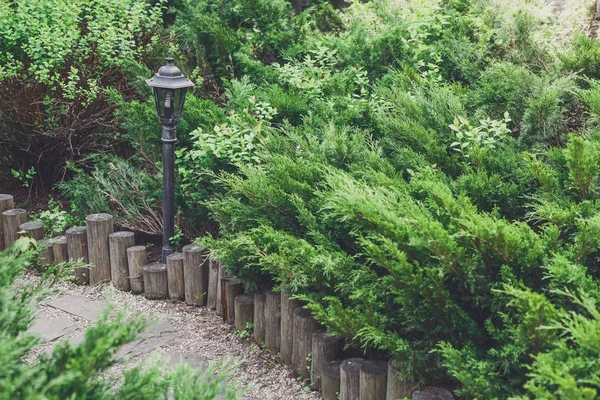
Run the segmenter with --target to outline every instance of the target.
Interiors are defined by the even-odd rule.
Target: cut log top
[[[312,318],[312,311],[309,310],[302,307],[298,307],[294,312],[294,314],[300,318]]]
[[[316,331],[312,334],[313,340],[317,339],[319,342],[327,346],[333,345],[339,343],[340,339],[334,336],[332,336],[328,335],[326,330],[321,330]]]
[[[87,231],[87,227],[83,226],[78,226],[80,227],[73,227],[66,230],[66,234],[69,235],[86,235]]]
[[[110,214],[103,213],[99,213],[97,214],[92,214],[87,216],[86,219],[87,222],[91,222],[104,221],[113,219],[112,215]]]
[[[14,199],[12,195],[6,194],[0,194],[0,201],[9,201],[13,199]]]
[[[194,253],[199,252],[197,253],[202,252],[203,248],[197,244],[196,244],[192,243],[194,244],[189,244],[183,247],[182,250],[183,252],[188,253],[192,252]]]
[[[359,375],[358,374],[360,373],[360,369],[363,363],[364,365],[365,361],[367,361],[362,358],[351,358],[343,361],[342,362],[339,368],[347,373],[354,375],[355,374]]]
[[[37,242],[40,247],[47,249],[52,247],[52,241],[54,240],[47,238],[43,238],[45,239],[42,239]]]
[[[157,263],[148,264],[143,267],[144,272],[153,273],[165,272],[166,270],[166,264],[163,264],[159,262],[155,262]]]
[[[341,362],[337,361],[331,361],[333,362],[329,362],[324,365],[322,370],[322,374],[327,376],[330,377],[338,377],[339,379],[340,372],[340,368]]]
[[[177,253],[173,253],[167,256],[167,260],[176,261],[183,260],[183,254],[178,252]],[[143,249],[143,246],[135,246],[138,247],[142,247]],[[132,248],[129,249],[133,249],[133,246]]]
[[[66,236],[62,235],[64,236],[59,236],[53,239],[52,238],[52,243],[59,245],[66,245]]]
[[[360,367],[360,370],[365,373],[371,375],[387,375],[387,362],[379,360],[372,360],[364,362]]]
[[[139,246],[133,246],[128,248],[127,251],[129,253],[133,253],[142,252],[146,250],[146,247],[141,245]]]
[[[109,238],[114,241],[119,241],[126,240],[134,236],[134,232],[126,231],[120,231],[109,234]]]
[[[244,294],[238,295],[235,297],[235,301],[236,303],[249,304],[254,304],[254,294],[252,293],[248,294]]]
[[[3,215],[7,216],[11,216],[22,215],[27,213],[26,210],[22,209],[10,209],[3,212]]]
[[[32,230],[39,229],[43,228],[43,224],[41,222],[37,222],[31,221],[30,222],[26,222],[20,225],[19,228],[22,230]]]

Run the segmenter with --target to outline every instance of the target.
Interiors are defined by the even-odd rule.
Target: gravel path
[[[232,356],[242,363],[234,379],[248,388],[244,399],[276,400],[285,399],[314,400],[321,398],[318,393],[309,391],[292,377],[290,371],[280,364],[276,357],[263,350],[251,339],[238,337],[233,327],[224,323],[220,317],[204,308],[191,307],[181,302],[148,300],[141,296],[119,291],[108,285],[96,287],[78,286],[70,282],[62,282],[57,285],[57,293],[39,307],[39,314],[32,330],[44,338],[45,343],[37,347],[28,357],[31,362],[42,352],[48,351],[61,340],[68,340],[75,344],[81,340],[84,330],[92,324],[108,301],[124,310],[128,319],[141,316],[156,322],[148,327],[145,339],[125,346],[118,355],[122,360],[107,373],[116,377],[124,370],[145,357],[158,358],[174,365],[174,359],[182,360],[200,368],[210,361]],[[31,282],[39,279],[33,274],[28,274],[24,280]]]

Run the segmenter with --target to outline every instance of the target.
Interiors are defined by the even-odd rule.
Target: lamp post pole
[[[174,148],[177,139],[175,125],[164,125],[162,129],[162,134],[161,138],[163,149],[163,244],[161,256],[161,263],[166,263],[166,259],[173,251],[173,247],[171,240],[175,233],[174,223],[175,211],[174,207],[175,197],[174,193],[175,175],[175,155]]]
[[[193,87],[193,83],[183,75],[179,69],[173,65],[173,58],[169,52],[166,64],[150,79],[145,81],[153,89],[158,117],[162,125],[162,133],[161,138],[163,149],[163,244],[161,256],[161,263],[166,263],[166,258],[174,251],[170,240],[175,234],[174,218],[175,214],[175,197],[174,193],[175,177],[175,155],[174,148],[176,140],[176,125],[181,119],[187,89]]]

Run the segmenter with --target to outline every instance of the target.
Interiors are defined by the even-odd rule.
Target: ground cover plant
[[[165,42],[176,54],[176,63],[199,84],[188,96],[183,120],[178,127],[177,180],[178,224],[189,240],[196,237],[249,288],[287,289],[307,302],[320,323],[371,357],[393,356],[413,385],[443,384],[463,399],[595,399],[600,388],[598,289],[599,223],[600,105],[598,21],[594,1],[570,0],[559,10],[540,1],[477,0],[310,2],[267,1],[175,0],[162,4],[163,25],[147,31],[150,43]],[[68,164],[73,178],[58,185],[77,213],[112,212],[120,225],[148,233],[160,233],[160,172],[158,130],[149,93],[140,88],[133,95],[121,88],[107,91],[121,147],[109,155],[86,155],[85,164]],[[153,69],[159,62],[153,59],[145,64]]]
[[[32,348],[41,343],[39,338],[27,332],[35,317],[35,307],[52,292],[52,284],[71,275],[74,267],[64,263],[58,268],[52,267],[46,271],[38,283],[24,283],[22,279],[26,268],[34,266],[35,254],[31,249],[35,244],[26,239],[20,239],[13,248],[0,252],[0,343],[2,347],[0,354],[0,394],[2,398],[35,399],[63,399],[67,398],[90,399],[226,399],[231,400],[239,398],[237,389],[229,384],[235,363],[226,362],[213,364],[205,371],[201,372],[183,364],[167,372],[154,363],[143,366],[139,365],[124,372],[119,384],[103,377],[103,372],[117,362],[114,357],[121,346],[134,340],[147,324],[141,319],[125,322],[123,312],[111,316],[111,310],[107,310],[95,325],[87,330],[83,342],[75,346],[65,341],[57,345],[51,352],[41,355],[35,363],[26,363],[22,360]]]

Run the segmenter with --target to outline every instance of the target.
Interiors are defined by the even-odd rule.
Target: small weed
[[[254,326],[253,322],[247,322],[246,327],[244,330],[237,331],[236,334],[240,339],[248,338],[252,335]]]

